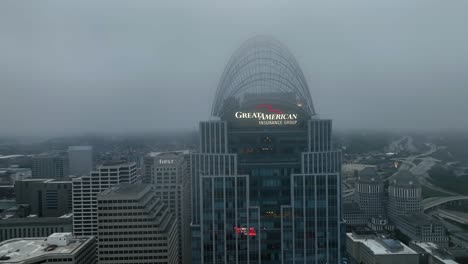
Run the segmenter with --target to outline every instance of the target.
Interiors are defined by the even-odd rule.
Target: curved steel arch
[[[262,36],[257,36],[246,41],[231,57],[226,66],[219,82],[212,109],[213,116],[221,116],[226,112],[230,110],[232,103],[225,103],[229,99],[235,98],[240,101],[245,93],[254,93],[258,94],[275,92],[276,93],[291,93],[295,94],[296,98],[302,105],[303,110],[312,116],[316,114],[314,108],[310,92],[302,71],[293,55],[278,41],[270,37]]]

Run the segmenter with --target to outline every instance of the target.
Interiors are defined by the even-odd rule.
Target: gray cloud
[[[195,129],[199,120],[208,119],[218,80],[229,57],[242,42],[257,34],[272,35],[289,47],[303,69],[320,116],[333,119],[338,129],[468,129],[468,103],[468,28],[468,1],[403,0],[387,1],[266,1],[113,1],[0,1],[0,134],[34,135],[94,132],[128,132],[185,129]]]

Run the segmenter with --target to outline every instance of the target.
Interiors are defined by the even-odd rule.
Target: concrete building
[[[447,233],[443,224],[429,216],[425,215],[421,213],[410,213],[410,214],[399,216],[395,224],[398,229],[403,233],[409,237],[410,237],[412,241],[419,242],[432,242],[442,247],[447,247],[449,240]]]
[[[377,172],[375,168],[371,167],[366,167],[358,173],[358,178],[355,186],[355,190],[354,201],[358,204],[360,208],[363,212],[365,217],[367,221],[373,217],[378,217],[385,216],[384,199],[384,185],[382,180],[380,176]]]
[[[0,243],[0,264],[30,264],[49,263],[72,264],[96,264],[96,241],[94,237],[73,237],[71,233],[55,233],[47,237],[35,238],[21,238],[8,240]]]
[[[72,179],[73,200],[73,233],[78,236],[97,236],[97,208],[96,195],[101,192],[115,185],[122,183],[135,183],[137,179],[137,170],[135,162],[113,162],[98,166],[96,170],[91,172],[89,176],[85,176],[77,177]]]
[[[137,263],[164,263],[173,264],[178,263],[177,228],[176,217],[162,201],[156,195],[152,185],[130,184],[120,184],[97,195],[98,209],[98,228],[99,246],[98,255],[100,264],[113,264],[124,263],[128,264]]]
[[[411,242],[409,247],[420,254],[420,264],[458,264],[458,262],[454,260],[456,258],[448,252],[440,248],[436,244],[428,242],[418,242],[420,243]]]
[[[30,213],[38,216],[39,217],[57,217],[72,212],[72,181],[65,181],[49,179],[27,179],[15,182],[15,186],[16,200],[17,204],[26,204],[30,205]]]
[[[175,214],[177,221],[178,242],[179,252],[179,263],[191,263],[191,234],[190,223],[191,217],[190,213],[191,207],[189,159],[189,151],[162,152],[154,152],[147,155],[144,160],[145,166],[145,172],[144,183],[150,184],[154,185],[156,196],[169,207],[170,211]]]
[[[88,175],[93,169],[93,150],[92,146],[71,146],[68,148],[69,170],[70,175],[79,176]]]
[[[63,179],[69,176],[69,164],[68,155],[65,153],[58,152],[60,153],[47,153],[43,154],[35,155],[32,160],[32,178],[51,179]]]
[[[396,223],[398,221],[398,217],[404,215],[411,213],[418,213],[422,212],[422,194],[421,187],[419,183],[415,177],[410,171],[404,170],[399,170],[390,182],[388,190],[388,216],[390,220]]]
[[[8,218],[0,220],[0,241],[17,238],[44,237],[46,237],[54,233],[61,232],[72,232],[72,214],[69,214],[58,217],[44,217],[38,218],[38,217]]]
[[[356,264],[392,264],[396,263],[401,264],[416,264],[419,260],[419,254],[410,248],[398,241],[390,239],[376,237],[371,235],[360,235],[356,233],[346,233],[346,248],[348,255],[350,258],[349,263]]]
[[[367,220],[363,211],[362,211],[357,203],[343,203],[343,217],[345,222],[347,226],[362,226],[366,225],[367,221]]]

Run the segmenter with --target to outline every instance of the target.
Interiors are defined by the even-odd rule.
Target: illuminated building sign
[[[160,159],[159,162],[159,164],[173,164],[174,162],[174,160],[170,160]]]
[[[236,234],[241,234],[245,236],[256,236],[256,232],[255,228],[251,227],[250,228],[242,227],[234,227],[234,232],[235,230]]]
[[[249,119],[258,120],[258,125],[296,125],[298,121],[298,113],[284,113],[282,110],[273,108],[273,106],[268,104],[263,104],[256,107],[258,109],[268,110],[265,112],[258,111],[254,112],[246,112],[238,111],[233,114],[236,119]]]

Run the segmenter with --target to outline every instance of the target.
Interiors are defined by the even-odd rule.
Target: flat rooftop
[[[124,161],[120,160],[116,160],[114,161],[107,161],[102,164],[97,166],[98,170],[101,169],[111,168],[126,167],[134,166],[137,164],[134,162]]]
[[[438,246],[436,244],[429,242],[422,242],[418,243],[414,243],[417,245],[427,252],[432,254],[436,259],[442,263],[447,264],[457,264],[459,263],[449,258],[445,258],[440,254]]]
[[[412,254],[417,254],[417,252],[416,252],[407,246],[402,243],[398,243],[401,245],[401,249],[396,251],[391,251],[389,247],[384,246],[384,244],[376,239],[371,238],[367,237],[360,237],[351,233],[347,233],[346,235],[355,242],[359,242],[361,243],[371,250],[374,254],[375,255],[392,255],[407,254],[405,255]],[[392,246],[391,244],[393,243],[397,243],[397,241],[393,241],[395,242],[388,243]]]
[[[175,151],[157,152],[149,152],[147,156],[151,157],[155,157],[167,155],[172,154],[182,154],[186,155],[190,154],[190,150],[175,150]]]
[[[0,256],[5,256],[10,258],[7,260],[0,260],[0,263],[20,263],[28,259],[37,257],[45,255],[66,254],[70,254],[74,252],[80,248],[84,243],[90,239],[89,237],[83,238],[74,238],[70,244],[66,246],[58,246],[54,249],[49,251],[44,251],[49,245],[47,244],[46,237],[41,238],[27,238],[13,239],[5,241],[0,244]]]
[[[134,184],[122,183],[118,185],[117,185],[106,190],[100,193],[99,193],[98,197],[101,198],[112,198],[118,196],[119,198],[122,197],[133,197],[135,198],[141,195],[141,194],[145,189],[150,187],[148,185],[140,184]]]

